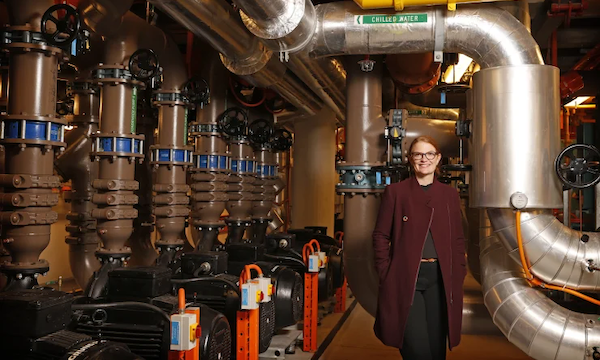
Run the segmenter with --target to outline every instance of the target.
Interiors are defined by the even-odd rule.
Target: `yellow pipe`
[[[418,6],[443,5],[448,5],[448,10],[456,10],[456,3],[474,3],[482,1],[466,0],[353,0],[363,9],[374,9],[393,8],[398,11],[402,11],[405,7]]]

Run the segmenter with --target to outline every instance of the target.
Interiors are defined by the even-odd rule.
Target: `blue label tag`
[[[314,267],[314,258],[309,258],[309,269],[315,268]]]
[[[248,300],[249,294],[248,294],[249,292],[247,288],[243,288],[245,289],[242,289],[242,305],[247,306],[249,302]]]
[[[171,325],[171,344],[174,345],[179,345],[179,327],[180,323],[178,322],[172,322]]]

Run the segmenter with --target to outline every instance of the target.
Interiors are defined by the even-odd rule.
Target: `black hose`
[[[131,307],[141,307],[146,309],[151,310],[161,315],[163,319],[170,323],[170,317],[163,310],[156,306],[147,303],[127,301],[127,302],[106,303],[90,304],[74,304],[71,306],[72,310],[91,310],[108,308]]]

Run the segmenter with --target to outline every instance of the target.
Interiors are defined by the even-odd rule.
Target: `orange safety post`
[[[313,352],[317,350],[317,327],[318,305],[318,272],[308,272],[309,256],[315,253],[313,242],[317,243],[317,248],[321,249],[317,241],[313,239],[303,247],[303,258],[307,266],[307,271],[305,274],[304,301],[304,315],[303,338],[303,350],[309,352]]]
[[[237,329],[236,340],[237,338],[236,360],[258,360],[259,352],[259,309],[245,310],[239,310],[236,317]],[[242,286],[246,281],[250,280],[252,268],[262,275],[262,270],[255,264],[245,266],[240,275],[240,291],[242,291]]]
[[[334,311],[336,313],[341,313],[345,312],[346,308],[347,288],[347,281],[346,277],[344,277],[344,281],[342,286],[336,290],[336,303]]]

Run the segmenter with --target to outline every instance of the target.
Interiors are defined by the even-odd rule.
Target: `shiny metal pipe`
[[[593,232],[580,232],[566,227],[548,211],[537,210],[521,212],[521,229],[525,251],[531,263],[531,272],[546,283],[580,290],[595,291],[600,289],[600,271],[593,270],[600,267],[600,234]],[[512,210],[506,209],[487,209],[495,233],[509,251],[509,255],[516,261],[520,263],[515,226],[515,216]]]
[[[598,324],[598,315],[577,313],[563,308],[544,295],[541,291],[531,287],[525,278],[522,268],[508,255],[506,250],[496,237],[492,236],[481,240],[481,256],[484,302],[494,322],[508,339],[528,355],[536,359],[570,360],[591,358],[593,347],[600,345],[600,328]]]
[[[481,70],[475,74],[473,80],[474,111],[472,129],[471,162],[474,166],[470,183],[471,207],[500,208],[511,208],[510,198],[516,191],[524,194],[528,197],[527,209],[561,208],[562,204],[561,184],[554,172],[554,161],[561,149],[559,119],[560,96],[558,91],[559,69],[552,66],[540,65],[522,65],[497,67]],[[501,176],[497,175],[501,168]]]
[[[316,6],[317,24],[315,33],[307,51],[314,57],[355,54],[420,53],[435,50],[435,30],[437,21],[444,21],[445,38],[443,51],[461,53],[469,56],[483,68],[499,66],[526,64],[542,64],[543,60],[538,45],[523,25],[507,11],[492,6],[478,5],[466,5],[459,7],[456,11],[448,12],[440,8],[413,8],[401,14],[408,16],[419,14],[415,22],[384,24],[369,24],[359,23],[360,16],[372,14],[396,14],[394,10],[365,11],[352,2],[335,2]]]
[[[271,87],[295,106],[311,115],[323,107],[319,100],[307,89],[302,91],[303,85],[294,78],[284,75],[286,67],[276,59],[272,58],[272,52],[263,45],[257,38],[252,36],[247,30],[240,19],[227,2],[220,0],[171,0],[165,1],[151,0],[155,5],[196,35],[204,39],[213,47],[221,53],[221,60],[228,70],[237,75],[249,77],[250,82],[261,87]]]

